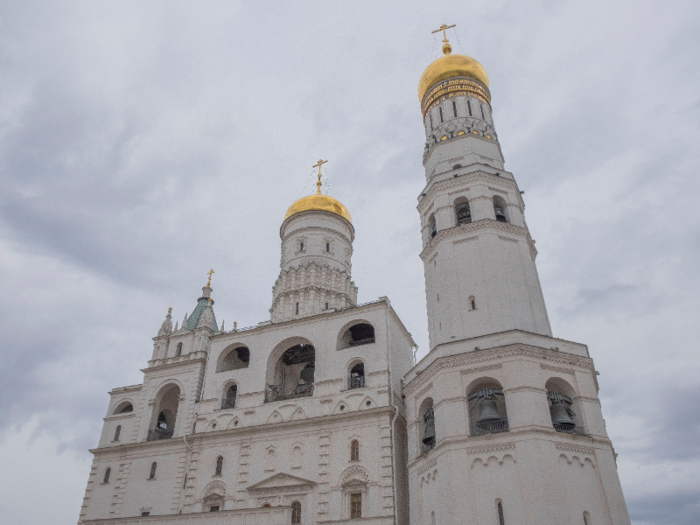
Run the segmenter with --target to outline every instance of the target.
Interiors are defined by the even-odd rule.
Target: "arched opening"
[[[113,441],[115,441],[115,442],[120,440],[120,436],[122,428],[119,424],[116,428]]]
[[[419,412],[422,421],[421,448],[422,453],[426,453],[433,449],[436,445],[436,430],[433,403],[432,398],[426,398],[422,403]]]
[[[351,441],[350,454],[350,461],[359,461],[360,459],[360,452],[359,441],[357,440],[353,440]]]
[[[545,386],[553,428],[558,432],[569,433],[575,433],[581,435],[585,434],[581,421],[576,393],[569,383],[559,378],[550,378],[547,382]]]
[[[435,237],[437,233],[437,229],[436,220],[434,215],[429,216],[428,225],[431,239]]]
[[[224,495],[216,493],[213,493],[206,496],[203,501],[203,507],[206,512],[218,512],[224,509]]]
[[[103,483],[109,483],[109,481],[111,473],[111,468],[109,467],[104,471]]]
[[[133,412],[133,406],[131,402],[125,401],[117,405],[117,406],[113,412],[114,415],[121,414],[123,414]]]
[[[350,519],[357,519],[362,518],[362,492],[356,493],[350,493]]]
[[[296,501],[291,504],[292,511],[291,520],[292,525],[293,524],[300,524],[301,522],[301,503],[297,501]]]
[[[473,296],[469,296],[468,301],[469,306],[469,310],[472,311],[477,309],[476,303],[475,296],[471,295]]]
[[[353,365],[350,370],[349,379],[349,389],[361,388],[365,386],[365,372],[364,363],[360,361]]]
[[[499,525],[505,525],[504,513],[503,508],[502,502],[499,500],[497,500],[497,509],[498,521]]]
[[[224,458],[221,456],[219,456],[216,461],[215,476],[221,476],[222,474],[223,464]]]
[[[148,479],[155,479],[157,470],[157,462],[153,462],[151,465],[151,466]]]
[[[244,346],[236,346],[236,347],[226,350],[220,356],[216,372],[224,372],[248,367],[250,360],[250,352],[248,348]]]
[[[236,404],[237,390],[237,384],[232,384],[227,388],[224,396],[222,400],[221,407],[223,409],[230,409],[235,408]]]
[[[506,223],[510,222],[507,213],[507,205],[503,198],[499,196],[493,196],[493,202],[495,217],[498,222]]]
[[[177,344],[175,353],[175,357],[177,357],[181,356],[183,347],[183,343],[181,342]]]
[[[583,516],[583,524],[586,525],[591,525],[590,514],[586,511],[584,511]]]
[[[275,363],[272,382],[267,384],[265,402],[269,402],[302,397],[312,396],[315,371],[315,349],[312,344],[299,343],[286,350]]]
[[[454,207],[455,213],[455,218],[457,226],[473,222],[469,203],[467,199],[462,197],[455,201]]]
[[[355,321],[353,325],[342,331],[339,339],[337,348],[339,349],[375,343],[375,331],[373,326],[367,322]]]
[[[470,432],[472,436],[509,431],[505,399],[501,385],[496,380],[489,378],[482,378],[472,383],[467,396],[470,424]]]
[[[262,505],[262,508],[271,508],[271,505],[268,503],[266,503]]]
[[[176,384],[171,384],[161,389],[156,399],[155,410],[156,415],[153,428],[148,432],[148,441],[152,441],[171,438],[174,432],[179,404],[180,389]]]

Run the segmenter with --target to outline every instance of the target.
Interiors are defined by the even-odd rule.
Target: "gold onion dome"
[[[450,78],[459,77],[467,77],[476,80],[489,87],[489,81],[487,73],[483,66],[477,61],[469,56],[458,54],[451,54],[452,48],[450,44],[446,42],[442,49],[444,56],[436,60],[427,67],[421,76],[419,83],[418,90],[419,99],[422,103],[424,97],[430,88],[440,82]]]
[[[313,194],[302,198],[293,203],[288,209],[285,215],[285,220],[294,215],[306,211],[323,211],[333,213],[342,217],[352,223],[350,214],[346,207],[336,199],[327,195],[317,194]]]

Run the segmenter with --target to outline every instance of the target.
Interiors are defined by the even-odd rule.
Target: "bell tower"
[[[493,121],[488,76],[481,64],[468,56],[455,54],[445,37],[442,57],[427,67],[420,80],[419,91],[426,141],[423,159],[427,183],[419,198],[418,210],[421,218],[423,243],[422,259],[424,264],[431,349],[440,344],[515,329],[546,335],[552,335],[535,264],[536,248],[525,221],[523,199],[513,175],[505,169],[500,145]]]
[[[629,525],[630,521],[616,469],[615,454],[602,418],[596,369],[585,345],[553,337],[535,264],[537,251],[525,220],[524,203],[512,173],[505,169],[500,142],[494,125],[488,76],[482,65],[471,57],[453,53],[442,25],[444,55],[428,66],[420,78],[418,91],[426,137],[423,161],[427,183],[418,198],[423,246],[420,256],[424,264],[430,345],[429,353],[404,377],[407,424],[411,525],[446,525],[456,523],[512,525],[532,524]]]

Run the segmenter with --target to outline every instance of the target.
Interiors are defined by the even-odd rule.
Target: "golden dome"
[[[285,215],[285,220],[295,214],[307,211],[323,211],[333,213],[342,217],[352,223],[350,214],[346,207],[340,202],[332,197],[318,193],[306,196],[293,203],[288,209]]]
[[[430,88],[439,82],[454,77],[468,77],[483,83],[488,89],[489,85],[489,80],[485,69],[479,62],[469,56],[458,54],[451,54],[451,46],[447,44],[442,48],[445,55],[436,60],[427,67],[420,78],[418,89],[419,100],[422,102],[424,97]]]

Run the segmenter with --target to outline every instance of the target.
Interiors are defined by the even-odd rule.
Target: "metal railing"
[[[267,385],[265,393],[265,402],[271,402],[305,397],[309,397],[313,395],[313,383],[308,384],[298,385],[292,392],[284,393],[281,385]]]
[[[163,429],[157,428],[153,430],[149,430],[148,435],[147,441],[154,441],[166,439],[169,439],[173,437],[174,429]]]
[[[350,389],[359,388],[361,388],[365,386],[365,378],[364,376],[360,376],[358,377],[354,377],[350,379]]]
[[[236,400],[235,398],[223,398],[221,404],[221,409],[230,409],[235,408]]]
[[[583,428],[578,426],[573,426],[570,424],[553,423],[553,426],[555,431],[559,432],[572,434],[581,435],[581,436],[586,435]]]
[[[474,425],[473,435],[482,435],[486,434],[503,432],[507,432],[509,429],[508,423],[506,419],[500,420],[492,420],[479,422]]]

